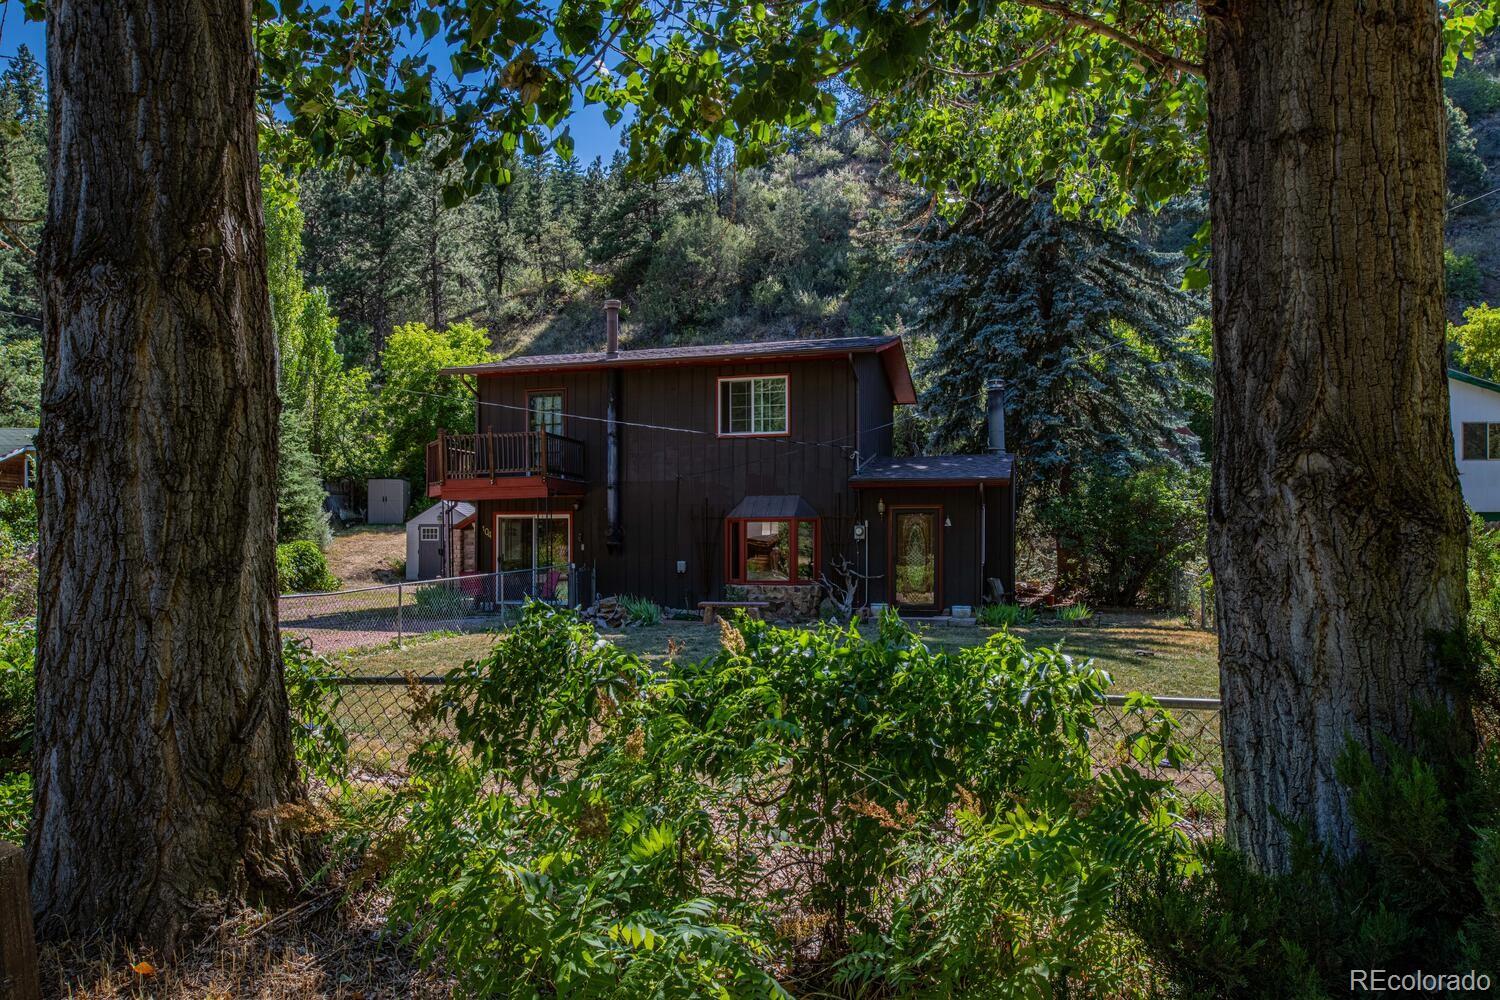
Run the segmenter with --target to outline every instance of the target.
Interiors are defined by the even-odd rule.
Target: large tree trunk
[[[48,5],[52,178],[43,257],[47,370],[40,441],[41,595],[31,892],[42,934],[115,934],[169,943],[221,898],[288,883],[296,872],[276,820],[299,795],[277,646],[274,557],[277,418],[275,342],[269,309],[253,103],[256,83],[249,0],[64,0]]]
[[[1412,744],[1415,709],[1423,703],[1463,706],[1437,646],[1460,629],[1465,617],[1465,523],[1447,417],[1442,267],[1445,134],[1439,69],[1440,29],[1433,0],[1225,0],[1207,5],[1217,429],[1210,543],[1218,600],[1228,823],[1231,841],[1267,871],[1287,867],[1290,839],[1279,815],[1304,825],[1339,858],[1357,851],[1348,795],[1335,776],[1335,762],[1349,737],[1378,752],[1381,737]]]

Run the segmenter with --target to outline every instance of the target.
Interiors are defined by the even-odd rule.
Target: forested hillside
[[[552,352],[596,347],[602,333],[598,307],[606,296],[624,299],[626,344],[830,335],[896,326],[910,307],[910,295],[899,280],[900,221],[912,197],[882,171],[881,147],[861,130],[847,129],[798,145],[763,169],[733,170],[726,154],[705,168],[658,181],[629,177],[620,158],[608,164],[527,156],[514,165],[512,183],[449,210],[442,205],[443,178],[424,164],[380,178],[320,172],[302,178],[302,206],[307,218],[304,266],[310,282],[327,288],[340,322],[341,346],[351,363],[373,363],[394,327],[417,321],[436,328],[467,321],[488,329],[498,352]]]

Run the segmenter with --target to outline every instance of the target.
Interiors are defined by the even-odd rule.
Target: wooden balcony
[[[475,434],[449,434],[441,431],[438,440],[426,446],[427,496],[449,500],[475,500],[544,497],[554,495],[578,495],[585,491],[583,441],[543,431],[491,432]]]

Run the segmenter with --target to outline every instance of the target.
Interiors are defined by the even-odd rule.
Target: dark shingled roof
[[[1011,481],[1015,457],[1009,454],[978,455],[917,456],[901,458],[877,457],[864,464],[849,481],[854,487],[907,484],[970,484]]]
[[[36,433],[36,428],[0,427],[0,459],[8,458],[19,452],[33,448],[33,440]]]
[[[797,495],[755,495],[745,497],[726,517],[732,519],[736,518],[759,519],[815,518],[819,515],[808,501]]]
[[[563,354],[516,356],[501,361],[443,369],[442,374],[501,375],[559,371],[570,369],[606,369],[723,362],[798,359],[859,353],[881,354],[897,403],[915,403],[915,396],[900,336],[885,336],[837,337],[706,345],[689,345],[619,350],[613,357],[602,351]]]

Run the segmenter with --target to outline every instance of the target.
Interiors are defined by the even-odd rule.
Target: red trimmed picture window
[[[728,522],[729,566],[729,582],[740,584],[799,584],[816,582],[818,567],[818,522],[814,519],[735,519]]]

